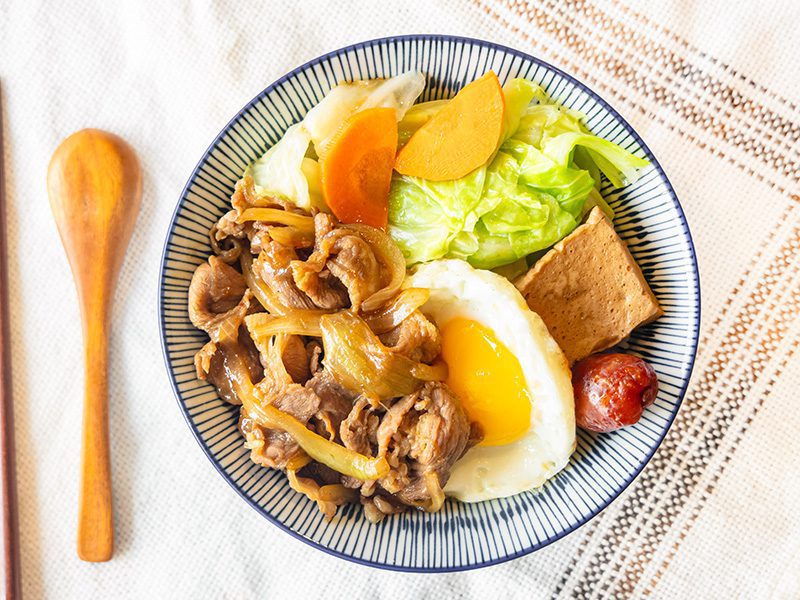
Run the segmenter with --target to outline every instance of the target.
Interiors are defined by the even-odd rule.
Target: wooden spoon
[[[85,387],[77,548],[78,555],[83,561],[100,562],[109,560],[113,552],[113,527],[108,425],[108,402],[107,351],[112,299],[116,281],[141,203],[141,177],[139,165],[133,150],[119,137],[101,130],[85,129],[70,136],[57,148],[50,162],[47,180],[50,203],[76,284],[82,316],[85,358]]]

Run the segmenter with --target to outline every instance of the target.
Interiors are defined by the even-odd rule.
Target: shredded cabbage
[[[473,266],[489,269],[512,263],[534,252],[547,248],[572,231],[591,207],[598,206],[612,218],[613,212],[598,191],[601,172],[616,188],[635,181],[648,162],[613,143],[593,135],[582,125],[580,113],[559,106],[548,99],[537,85],[522,79],[513,79],[504,86],[506,109],[503,139],[497,152],[489,163],[458,180],[434,182],[395,173],[390,191],[389,206],[389,232],[400,247],[408,265],[446,257],[467,259]],[[399,127],[410,129],[421,126],[440,106],[432,106],[408,113],[408,121]]]

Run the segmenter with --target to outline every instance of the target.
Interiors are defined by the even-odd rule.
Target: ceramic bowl
[[[419,35],[387,38],[360,43],[321,56],[283,76],[253,99],[226,125],[203,154],[179,199],[165,243],[159,290],[160,324],[164,355],[174,391],[191,432],[223,478],[249,504],[277,527],[322,550],[363,564],[408,571],[451,571],[490,565],[531,553],[577,529],[605,508],[632,482],[656,451],[680,407],[692,369],[698,338],[700,295],[696,258],[684,214],[667,176],[642,139],[612,107],[585,84],[534,56],[484,41],[446,36]],[[332,520],[327,520],[309,499],[291,490],[284,474],[251,463],[237,427],[239,409],[220,400],[211,385],[195,379],[193,357],[207,338],[192,326],[187,316],[187,294],[193,270],[211,254],[207,230],[229,207],[229,198],[246,165],[264,153],[339,81],[393,76],[410,69],[422,70],[429,80],[422,100],[451,97],[464,85],[492,68],[502,81],[520,76],[539,83],[555,101],[586,114],[586,123],[593,132],[651,160],[652,168],[635,184],[619,190],[602,190],[616,212],[616,230],[624,238],[666,312],[658,321],[636,330],[625,346],[648,360],[656,369],[660,384],[659,396],[637,425],[609,434],[578,433],[577,448],[567,468],[539,490],[471,505],[448,500],[441,511],[434,514],[412,511],[390,517],[375,526],[366,520],[359,505],[343,506]]]

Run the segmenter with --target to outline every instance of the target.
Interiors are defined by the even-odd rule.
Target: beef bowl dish
[[[449,570],[491,564],[530,552],[568,533],[599,512],[632,481],[660,443],[680,404],[695,353],[699,298],[693,249],[680,207],[658,163],[621,117],[582,85],[545,64],[511,50],[463,39],[411,36],[350,47],[312,62],[272,86],[241,112],[212,145],[184,191],[166,246],[161,283],[161,316],[167,362],[182,409],[201,445],[226,479],[261,513],[302,539],[349,559],[396,569]],[[468,71],[432,69],[424,57],[444,62],[463,56]]]

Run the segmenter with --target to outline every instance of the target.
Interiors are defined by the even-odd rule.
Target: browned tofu
[[[514,282],[533,311],[539,314],[571,364],[589,355],[606,349],[622,341],[637,327],[661,316],[663,312],[637,264],[609,221],[599,208],[594,208],[586,221],[558,243],[525,274]]]

